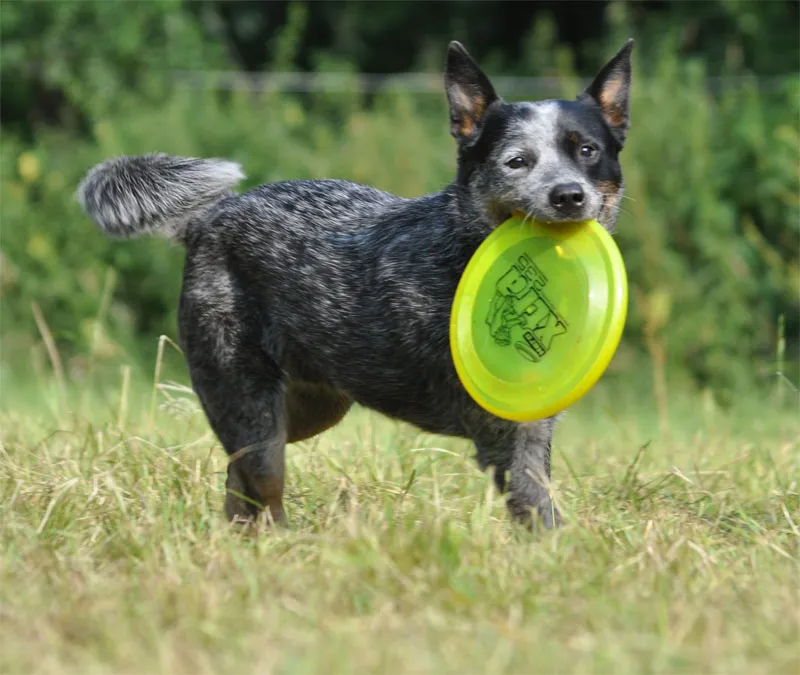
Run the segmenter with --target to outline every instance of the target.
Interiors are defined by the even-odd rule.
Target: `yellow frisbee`
[[[457,372],[468,393],[485,409],[500,417],[517,421],[527,421],[549,417],[573,404],[590,390],[607,368],[620,342],[627,311],[627,278],[623,260],[611,235],[596,221],[573,223],[542,223],[514,216],[489,235],[471,258],[459,282],[452,309],[450,329],[451,350]]]

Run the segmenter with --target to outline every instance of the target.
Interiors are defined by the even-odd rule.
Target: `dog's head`
[[[498,96],[488,78],[459,42],[451,42],[448,51],[445,82],[450,111],[451,133],[458,142],[458,182],[480,215],[497,225],[517,211],[539,220],[552,222],[596,219],[611,230],[616,220],[623,184],[618,156],[624,144],[629,126],[629,96],[631,81],[631,52],[633,43],[631,39],[603,68],[588,88],[574,100],[548,100],[539,102],[507,103]]]

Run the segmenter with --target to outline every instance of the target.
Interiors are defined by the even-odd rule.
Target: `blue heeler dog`
[[[241,195],[232,190],[244,176],[237,164],[219,159],[181,158],[160,154],[112,159],[90,170],[77,193],[84,210],[109,236],[128,237],[157,232],[185,245],[187,251],[179,313],[179,334],[193,385],[213,429],[229,456],[225,509],[229,519],[254,519],[265,506],[275,521],[283,521],[285,445],[313,437],[338,423],[354,402],[430,432],[472,439],[481,468],[494,467],[497,487],[507,493],[511,515],[528,524],[535,510],[549,528],[560,520],[549,494],[551,441],[556,418],[521,424],[498,419],[472,401],[457,377],[449,347],[449,318],[456,287],[469,258],[492,230],[516,211],[544,221],[598,220],[610,230],[614,225],[624,184],[618,159],[628,132],[632,41],[628,41],[576,100],[508,103],[501,99],[484,73],[458,41],[448,45],[445,80],[451,130],[458,147],[457,177],[443,192],[408,200],[362,185],[339,180],[297,180],[264,185]]]

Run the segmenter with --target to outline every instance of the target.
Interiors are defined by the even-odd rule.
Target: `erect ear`
[[[462,44],[452,40],[448,49],[445,73],[445,86],[449,105],[451,134],[460,142],[476,135],[487,109],[498,97],[489,79],[472,58]]]
[[[630,125],[629,114],[629,101],[632,76],[631,55],[634,40],[629,39],[616,55],[607,63],[597,75],[592,83],[579,98],[590,97],[598,104],[606,121],[619,143],[623,145]]]

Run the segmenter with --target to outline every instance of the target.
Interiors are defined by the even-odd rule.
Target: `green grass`
[[[704,399],[685,395],[671,399],[671,437],[659,437],[648,395],[605,381],[568,415],[557,434],[553,468],[554,490],[568,524],[555,533],[521,531],[510,524],[489,477],[476,469],[468,443],[429,436],[357,409],[339,427],[310,442],[288,448],[288,530],[244,532],[230,528],[222,517],[225,460],[189,391],[160,389],[152,421],[148,392],[134,388],[123,398],[117,386],[69,392],[67,405],[58,403],[49,384],[3,392],[0,474],[0,672],[83,673],[101,672],[418,673],[798,673],[800,524],[798,426],[794,411],[780,413],[767,401],[723,413]]]

